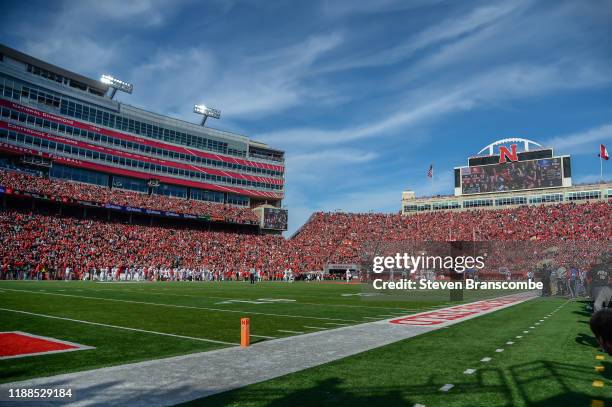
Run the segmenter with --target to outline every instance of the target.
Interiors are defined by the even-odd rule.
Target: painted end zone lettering
[[[511,304],[525,300],[525,297],[521,295],[508,296],[510,297],[479,301],[473,304],[461,305],[442,310],[422,313],[388,321],[394,324],[420,326],[438,325],[447,322],[464,318]]]

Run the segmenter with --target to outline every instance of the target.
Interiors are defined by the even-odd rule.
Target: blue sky
[[[121,101],[190,121],[199,120],[191,112],[193,103],[206,103],[222,110],[222,120],[209,123],[213,127],[237,132],[286,150],[286,206],[290,212],[290,230],[295,230],[315,210],[377,211],[398,212],[402,189],[413,189],[419,195],[452,194],[452,168],[494,140],[507,137],[524,137],[554,148],[557,153],[572,154],[574,183],[599,180],[598,144],[603,143],[612,151],[612,1],[510,1],[497,3],[485,1],[291,1],[136,1],[53,1],[3,2],[1,42],[66,68],[96,78],[105,72],[135,83],[134,95],[118,95]],[[425,174],[431,163],[435,169],[435,182],[431,184]],[[608,162],[605,177],[611,178],[612,170]]]

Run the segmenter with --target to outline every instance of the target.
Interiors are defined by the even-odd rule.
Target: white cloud
[[[107,71],[109,67],[120,66],[123,60],[129,60],[126,56],[134,45],[125,30],[118,31],[114,36],[112,30],[117,30],[112,24],[128,25],[130,29],[145,29],[153,26],[158,27],[162,25],[183,7],[187,0],[134,0],[130,1],[114,0],[99,1],[95,0],[67,1],[58,2],[56,11],[46,16],[43,24],[33,28],[32,23],[12,22],[11,32],[23,38],[23,51],[41,59],[78,73],[95,78]]]
[[[121,57],[121,42],[104,44],[100,41],[93,40],[84,35],[75,37],[71,33],[66,33],[48,38],[44,41],[32,40],[26,40],[23,51],[40,59],[54,63],[62,67],[83,75],[88,75],[95,78],[107,71],[105,69],[113,64]]]
[[[335,19],[342,17],[350,16],[356,14],[374,14],[392,12],[404,10],[418,9],[422,7],[433,6],[444,0],[413,0],[409,1],[399,0],[381,0],[373,1],[335,0],[326,0],[321,3],[321,8],[323,15]]]
[[[533,2],[527,0],[514,3],[514,7],[499,10],[499,15],[492,14],[492,20],[474,18],[475,28],[440,44],[414,61],[389,82],[389,87],[405,87],[412,83],[419,83],[431,77],[449,78],[467,74],[473,75],[509,65],[525,64],[535,66],[549,66],[561,63],[588,74],[581,65],[599,66],[599,73],[606,71],[610,63],[610,55],[601,44],[605,37],[592,26],[590,32],[585,30],[585,26],[599,18],[604,19],[583,2],[561,2],[555,7],[530,7]],[[461,23],[454,23],[461,28]],[[479,14],[477,9],[473,15]],[[575,18],[580,15],[582,19]]]
[[[58,24],[68,25],[71,30],[87,30],[92,28],[90,24],[97,25],[104,22],[111,22],[126,23],[142,28],[158,26],[164,23],[180,9],[184,6],[187,0],[132,0],[128,1],[120,0],[81,0],[76,2],[71,0],[66,0],[61,3]],[[79,22],[74,24],[67,24],[67,22]]]
[[[319,58],[342,42],[342,35],[338,33],[332,33],[325,35],[316,35],[285,47],[244,55],[229,57],[209,48],[159,49],[147,60],[133,69],[133,81],[151,85],[151,90],[138,96],[150,106],[166,111],[175,112],[179,110],[178,103],[184,105],[185,116],[189,114],[192,103],[203,103],[220,108],[223,116],[232,120],[280,112],[294,106],[308,102],[313,96],[328,92],[319,89],[315,86],[307,87],[300,81],[307,73],[310,66]]]
[[[329,130],[313,128],[302,128],[281,130],[257,136],[257,138],[272,144],[310,145],[330,145],[358,140],[376,136],[382,136],[405,126],[414,125],[432,117],[470,106],[458,98],[456,94],[450,94],[424,103],[405,110],[401,110],[369,123],[336,130]]]
[[[318,150],[306,153],[295,154],[288,154],[286,158],[286,184],[296,186],[297,188],[320,189],[324,189],[335,182],[343,185],[350,177],[350,173],[355,174],[359,172],[358,167],[378,159],[378,154],[371,151],[367,152],[355,149],[350,148],[342,149]]]
[[[543,145],[553,147],[557,153],[582,154],[595,154],[599,152],[599,144],[605,144],[612,141],[612,124],[607,124],[576,133],[559,136],[546,140]]]
[[[159,49],[140,65],[132,69],[129,79],[135,86],[135,93],[129,96],[119,95],[119,98],[126,100],[131,104],[142,106],[148,110],[167,113],[175,117],[193,120],[192,108],[193,104],[200,103],[213,104],[209,101],[201,99],[201,92],[210,84],[210,78],[214,76],[218,68],[215,56],[208,52],[196,48],[184,49],[186,50],[175,51],[168,49]]]
[[[605,66],[584,61],[578,65],[567,60],[547,65],[537,65],[521,64],[504,66],[470,77],[435,86],[429,83],[413,91],[414,95],[400,104],[405,107],[374,121],[333,130],[310,127],[279,130],[259,135],[257,138],[269,143],[294,147],[299,146],[330,145],[348,142],[374,137],[383,137],[398,134],[398,130],[405,130],[429,120],[439,119],[448,114],[486,106],[500,102],[547,94],[557,91],[581,89],[612,83],[612,75]]]
[[[113,20],[128,21],[136,21],[143,26],[158,25],[163,22],[165,16],[164,11],[177,6],[180,1],[160,0],[138,0],[122,1],[124,0],[82,1],[76,2],[70,1],[67,8],[79,12],[79,7],[83,8],[82,12],[87,11],[95,16]]]
[[[307,170],[312,170],[314,165],[318,168],[329,166],[331,164],[338,165],[364,163],[371,161],[377,158],[379,155],[372,151],[362,151],[349,148],[347,149],[318,150],[310,153],[293,154],[289,154],[287,158],[289,169],[297,172]]]
[[[432,26],[426,28],[397,45],[373,53],[369,52],[363,56],[353,56],[349,58],[339,60],[323,66],[320,71],[326,72],[349,69],[378,66],[392,64],[413,56],[417,51],[429,48],[442,43],[460,38],[487,27],[510,15],[517,10],[524,8],[526,1],[484,6],[475,9],[465,15],[456,15]]]

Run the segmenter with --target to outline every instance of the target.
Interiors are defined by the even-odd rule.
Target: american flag
[[[430,165],[429,169],[427,173],[427,176],[430,178],[434,177],[433,176],[433,165]]]

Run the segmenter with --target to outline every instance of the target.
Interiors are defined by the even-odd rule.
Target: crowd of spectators
[[[257,223],[257,217],[250,208],[240,207],[231,205],[159,195],[143,193],[108,187],[40,177],[24,172],[0,170],[0,185],[14,190],[18,190],[57,197],[104,204],[108,204],[160,211],[172,212],[200,216],[208,216],[215,219],[220,219],[237,223]]]
[[[92,270],[138,268],[201,270],[204,268],[218,276],[229,278],[238,273],[248,273],[251,269],[264,270],[271,277],[290,267],[284,255],[285,240],[280,236],[198,230],[178,226],[172,227],[147,226],[10,211],[2,211],[0,215],[0,258],[2,262],[0,269],[5,277],[17,269],[27,275],[44,271],[62,279],[67,268],[75,275],[80,276]]]
[[[148,226],[92,219],[84,219],[10,210],[0,211],[0,278],[9,278],[18,270],[27,273],[53,272],[59,277],[67,269],[77,276],[95,270],[180,270],[226,278],[248,274],[254,271],[266,279],[279,279],[291,272],[295,279],[308,272],[323,270],[327,264],[365,264],[374,253],[401,251],[414,252],[416,242],[476,241],[500,243],[487,248],[490,272],[496,272],[502,267],[509,268],[511,273],[524,273],[548,257],[565,267],[587,268],[594,258],[609,250],[612,240],[611,203],[602,201],[579,204],[575,203],[520,207],[503,210],[480,210],[425,213],[408,216],[385,214],[315,213],[296,235],[289,240],[277,235],[195,229],[184,222],[166,226]],[[0,172],[0,185],[45,194],[91,200],[177,211],[199,211],[210,214],[209,203],[201,207],[189,201],[135,193],[41,178],[25,174]],[[508,247],[514,242],[528,243],[528,246]]]
[[[410,216],[404,216],[397,214],[372,214],[316,213],[292,240],[299,242],[308,249],[308,253],[313,256],[308,266],[315,268],[322,266],[321,261],[331,263],[362,263],[364,254],[369,250],[375,250],[379,242],[428,241],[519,241],[542,242],[577,241],[589,242],[606,241],[612,239],[611,204],[606,202],[593,202],[581,204],[570,203],[553,205],[525,206],[502,210],[475,210],[452,212],[443,211],[423,213]]]

